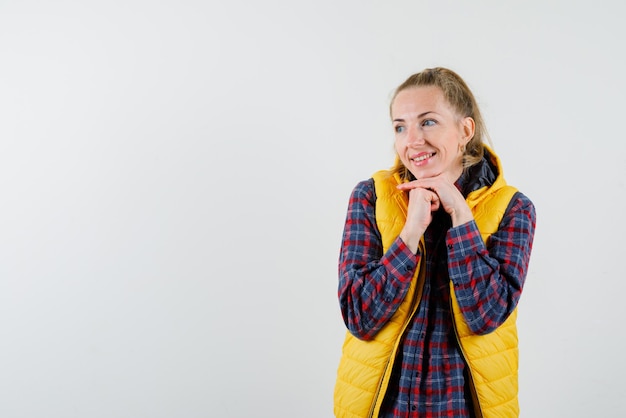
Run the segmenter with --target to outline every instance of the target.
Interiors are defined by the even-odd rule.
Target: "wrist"
[[[405,245],[413,254],[417,254],[421,237],[415,237],[414,234],[409,234],[405,232],[407,231],[402,231],[399,236],[399,237]]]
[[[452,222],[452,226],[455,227],[469,222],[474,219],[472,213],[469,209],[469,206],[460,210],[456,209],[450,214]]]

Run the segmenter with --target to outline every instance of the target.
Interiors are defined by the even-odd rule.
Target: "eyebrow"
[[[432,111],[427,111],[422,113],[417,116],[417,119],[419,119],[431,113],[435,113],[436,115],[436,112]],[[396,118],[395,120],[394,118],[392,122],[405,122],[405,120],[401,118]]]

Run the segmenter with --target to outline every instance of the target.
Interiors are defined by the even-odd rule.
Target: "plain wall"
[[[507,179],[535,202],[539,219],[529,275],[519,307],[521,416],[525,418],[625,417],[623,315],[625,224],[623,218],[626,172],[624,6],[618,1],[451,2],[447,1],[166,1],[0,1],[0,9],[0,416],[10,418],[331,417],[335,374],[345,331],[336,300],[338,251],[349,194],[354,184],[393,162],[393,139],[387,112],[391,92],[405,77],[426,67],[447,66],[463,76],[478,98]]]

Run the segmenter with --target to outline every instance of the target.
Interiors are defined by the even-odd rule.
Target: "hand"
[[[408,191],[409,200],[405,224],[400,234],[402,240],[413,253],[417,253],[419,243],[426,229],[432,220],[432,212],[438,210],[440,203],[439,197],[432,191],[422,187],[412,187],[402,188],[398,186],[399,189]]]
[[[435,177],[425,178],[398,185],[398,190],[409,190],[409,209],[411,206],[411,195],[414,190],[422,189],[431,192],[437,196],[431,199],[431,209],[436,211],[441,205],[451,217],[453,227],[463,224],[472,220],[473,216],[469,207],[465,199],[456,186],[444,177],[440,175]]]

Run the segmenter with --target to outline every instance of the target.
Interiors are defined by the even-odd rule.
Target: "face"
[[[461,146],[465,145],[472,138],[474,131],[474,122],[472,118],[461,118],[457,116],[453,108],[447,103],[440,88],[435,86],[426,86],[406,89],[397,94],[391,106],[391,112],[392,122],[395,134],[395,147],[400,160],[417,179],[444,175],[452,182],[456,181],[462,172],[462,155]]]

